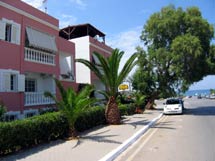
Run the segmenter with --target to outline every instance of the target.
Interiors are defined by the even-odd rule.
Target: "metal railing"
[[[25,59],[26,61],[30,61],[43,64],[51,65],[55,65],[55,56],[56,55],[52,54],[42,51],[33,49],[25,47]]]
[[[25,106],[30,106],[39,105],[52,104],[56,103],[49,97],[45,97],[43,92],[25,92]],[[51,93],[54,95],[55,95],[55,93]]]

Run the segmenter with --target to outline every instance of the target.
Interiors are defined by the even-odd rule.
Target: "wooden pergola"
[[[90,36],[94,38],[98,36],[102,39],[105,44],[105,34],[100,31],[90,24],[88,23],[86,24],[82,24],[73,26],[69,26],[64,28],[59,31],[59,36],[60,36],[68,40],[70,39],[86,36]]]

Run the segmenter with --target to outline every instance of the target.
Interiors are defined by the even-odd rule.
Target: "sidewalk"
[[[124,117],[123,124],[119,125],[100,126],[80,134],[80,139],[78,140],[65,141],[61,140],[52,142],[48,144],[42,145],[4,158],[0,158],[0,160],[5,161],[87,161],[96,161],[101,159],[124,143],[136,133],[142,129],[149,124],[150,124],[153,119],[158,117],[163,112],[159,110],[153,110],[151,111],[147,110],[142,114],[138,114]]]

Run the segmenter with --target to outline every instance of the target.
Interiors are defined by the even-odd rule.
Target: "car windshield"
[[[171,100],[167,100],[166,103],[167,104],[180,104],[180,101],[177,99],[169,99]]]

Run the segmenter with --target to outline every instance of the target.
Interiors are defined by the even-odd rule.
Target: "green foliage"
[[[185,11],[181,8],[176,8],[173,6],[168,6],[161,9],[161,11],[153,14],[151,16],[144,26],[141,36],[141,40],[146,44],[148,49],[146,53],[142,48],[138,47],[136,52],[140,54],[138,68],[132,79],[134,88],[142,93],[147,95],[147,97],[166,97],[175,96],[177,92],[183,92],[187,90],[191,84],[200,80],[205,76],[209,74],[213,74],[215,72],[214,45],[209,45],[214,36],[214,30],[213,25],[209,24],[202,16],[198,8],[194,7],[187,8]]]
[[[135,114],[135,110],[136,108],[134,104],[120,104],[119,107],[121,117],[122,116],[127,115],[131,115]]]
[[[19,120],[11,122],[4,122],[0,123],[0,155],[4,155],[13,152],[17,151],[21,149],[26,148],[42,143],[47,142],[61,138],[64,138],[68,132],[68,123],[66,119],[63,115],[58,112],[59,113],[48,113],[43,115],[37,116],[23,120]]]
[[[95,52],[94,54],[97,58],[99,62],[100,63],[96,64],[87,60],[81,59],[76,59],[76,62],[79,62],[84,64],[85,65],[94,72],[99,79],[103,82],[106,87],[106,93],[110,98],[110,96],[114,96],[116,98],[118,94],[118,87],[124,80],[128,75],[129,73],[137,63],[136,59],[138,55],[139,54],[133,54],[126,62],[123,67],[121,71],[119,71],[119,66],[122,58],[124,54],[124,52],[119,50],[120,49],[116,49],[114,50],[113,50],[111,55],[107,58],[100,54]]]
[[[106,88],[105,92],[103,92],[104,96],[109,99],[109,100],[106,107],[105,114],[106,119],[109,124],[120,124],[120,116],[117,102],[116,101],[118,94],[118,88],[119,86],[124,80],[128,75],[133,68],[137,63],[136,59],[138,55],[137,53],[132,55],[125,63],[121,71],[119,71],[119,67],[122,57],[125,53],[121,51],[118,50],[120,49],[116,49],[114,50],[113,50],[111,55],[107,58],[100,54],[95,52],[94,54],[98,60],[97,64],[93,62],[87,60],[81,59],[76,59],[76,61],[85,65],[92,71],[95,73],[95,74],[105,86]]]
[[[210,89],[210,93],[211,95],[215,95],[215,89]]]
[[[75,122],[75,127],[77,130],[77,131],[81,132],[83,131],[99,125],[102,125],[106,123],[105,116],[105,109],[102,107],[98,106],[96,107],[92,107],[88,109],[80,115],[77,119],[76,124]]]
[[[55,82],[60,92],[61,96],[61,100],[59,100],[53,95],[49,92],[45,92],[45,96],[47,97],[51,97],[56,103],[57,106],[62,112],[66,117],[69,123],[70,129],[75,130],[75,124],[77,119],[84,111],[85,109],[90,107],[90,105],[96,102],[96,100],[92,98],[90,98],[90,95],[93,90],[93,87],[88,85],[86,86],[78,93],[75,92],[74,89],[70,88],[69,87],[66,91],[59,80],[55,79]]]
[[[146,96],[141,94],[140,92],[136,92],[135,94],[134,92],[134,98],[135,96],[134,102],[135,106],[139,108],[143,107],[145,103]]]
[[[0,121],[4,120],[3,119],[3,117],[6,112],[6,108],[4,104],[1,100],[0,98]]]

